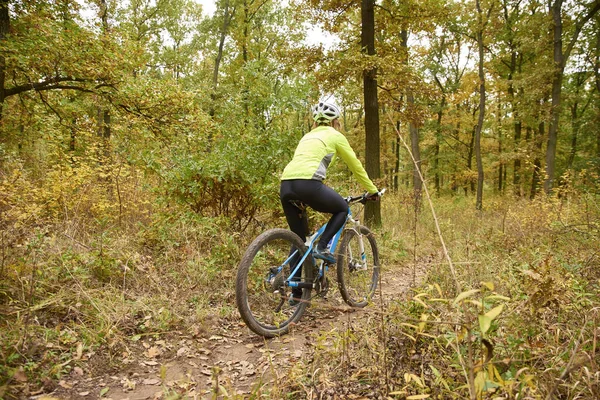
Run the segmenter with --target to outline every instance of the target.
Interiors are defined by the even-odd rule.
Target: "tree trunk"
[[[0,43],[4,41],[9,30],[10,26],[10,22],[8,6],[9,2],[8,0],[0,0]],[[0,121],[2,120],[2,116],[5,97],[5,78],[6,74],[5,67],[5,57],[0,52]],[[0,132],[0,142],[2,141],[4,134],[3,132]]]
[[[371,179],[378,179],[380,176],[380,156],[379,115],[377,85],[376,77],[377,75],[377,68],[363,71],[366,140],[365,145],[365,169]],[[362,26],[361,39],[362,50],[370,56],[375,56],[375,37],[374,0],[362,0],[361,11],[361,22]],[[379,202],[368,202],[365,208],[365,221],[372,226],[377,226],[381,225],[381,214]]]
[[[578,114],[578,105],[579,105],[576,99],[571,108],[571,122],[572,130],[571,147],[569,156],[568,161],[568,169],[573,169],[574,162],[577,151],[577,142],[579,130],[581,125],[580,120]]]
[[[484,54],[483,31],[484,27],[483,14],[481,8],[480,1],[476,0],[476,4],[478,15],[478,22],[477,39],[479,59],[478,67],[479,79],[479,112],[478,121],[475,134],[475,142],[474,144],[478,175],[477,185],[476,208],[478,210],[482,210],[483,205],[482,200],[484,176],[481,153],[481,135],[485,114],[485,105],[486,97],[485,78],[483,66],[484,60]]]
[[[227,36],[229,27],[232,17],[235,12],[235,8],[230,14],[229,5],[229,0],[225,0],[224,10],[223,17],[223,23],[221,28],[220,35],[219,44],[217,54],[213,71],[211,99],[214,101],[210,108],[209,113],[210,117],[215,115],[215,106],[216,94],[218,83],[218,77],[220,65],[223,55],[224,42]]]
[[[540,155],[542,150],[543,137],[545,136],[545,123],[543,120],[539,122],[538,129],[538,134],[533,133],[533,140],[535,144],[535,156],[533,165],[532,182],[531,184],[530,199],[533,200],[538,192],[539,184],[541,180],[541,174],[542,170],[541,159]]]
[[[440,164],[440,144],[442,136],[442,129],[441,125],[443,113],[443,108],[445,104],[445,95],[442,98],[440,110],[438,112],[437,119],[436,134],[434,146],[434,158],[435,188],[436,195],[439,197],[440,195],[441,179]]]
[[[561,14],[562,0],[556,0],[551,7],[551,12],[553,20],[553,50],[554,70],[552,82],[552,101],[550,125],[548,135],[546,157],[546,179],[544,183],[544,189],[547,194],[551,193],[553,187],[555,176],[555,162],[557,143],[559,116],[560,118],[561,94],[564,65],[564,60],[562,46],[562,18]]]
[[[411,151],[414,158],[413,175],[413,185],[415,204],[418,210],[421,201],[422,189],[423,184],[421,178],[421,164],[419,140],[419,130],[412,117],[409,114],[409,134],[411,142]],[[408,66],[408,31],[404,29],[400,32],[401,40],[401,45],[405,53],[401,57],[403,58],[403,62]],[[411,89],[408,89],[406,96],[409,109],[410,110],[414,109],[414,95]]]
[[[595,83],[597,92],[600,93],[600,32],[596,31],[596,44],[594,58],[594,64],[593,68],[595,77]],[[596,122],[595,126],[596,132],[596,150],[597,168],[597,172],[600,176],[600,113],[596,113]]]
[[[421,163],[419,139],[419,130],[415,123],[411,121],[409,124],[409,130],[411,142],[411,151],[415,161],[413,168],[413,185],[415,205],[418,210],[421,202],[422,191],[423,183],[421,179],[422,170],[421,167]],[[411,108],[414,107],[414,98],[411,90],[407,95],[407,102]]]
[[[98,129],[97,134],[105,140],[105,145],[106,145],[111,135],[111,128],[110,123],[111,119],[109,110],[105,106],[100,105],[97,109],[98,125]],[[101,21],[102,31],[102,35],[109,35],[108,12],[108,8],[106,0],[100,0],[99,5],[100,6],[99,15]]]
[[[474,127],[471,132],[471,139],[469,145],[467,156],[467,169],[470,171],[474,170],[473,169],[473,163],[474,145],[476,133],[476,127]],[[469,179],[469,183],[471,191],[471,193],[475,192],[475,183],[470,177]],[[468,189],[466,185],[464,189],[466,196],[468,193]]]
[[[505,176],[504,162],[502,161],[503,143],[503,138],[502,129],[503,128],[499,127],[498,142],[498,153],[500,157],[500,159],[498,169],[498,191],[501,195],[503,193],[504,187],[503,182],[504,184],[504,174]]]
[[[395,142],[395,158],[394,177],[393,188],[394,186],[394,191],[397,191],[399,187],[399,183],[398,182],[399,178],[400,162],[400,138],[396,135]],[[401,122],[397,121],[397,126],[396,128],[398,132],[400,128],[400,123]],[[599,146],[599,152],[600,150],[600,144]]]
[[[544,189],[547,194],[551,194],[555,178],[555,162],[558,136],[558,127],[561,109],[561,102],[562,84],[565,65],[583,27],[600,9],[600,1],[596,0],[591,6],[587,13],[580,19],[575,22],[575,28],[572,36],[565,50],[563,50],[563,31],[562,10],[563,0],[556,0],[551,4],[550,11],[553,22],[553,57],[555,70],[553,75],[552,86],[552,105],[546,155],[546,179],[544,183]]]
[[[436,134],[434,148],[434,159],[435,181],[435,190],[438,197],[440,195],[441,183],[440,161],[440,156],[439,158],[442,136],[442,121],[444,108],[446,104],[446,97],[447,96],[443,95],[440,103],[440,107],[437,114],[436,130]]]

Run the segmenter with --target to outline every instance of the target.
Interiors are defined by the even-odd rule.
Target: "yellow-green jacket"
[[[348,142],[345,136],[330,126],[319,126],[303,136],[297,147],[293,158],[290,163],[286,166],[280,180],[305,179],[309,179],[323,181],[326,177],[326,171],[328,167],[337,155],[345,162],[359,183],[371,194],[379,191],[368,176],[362,164]]]

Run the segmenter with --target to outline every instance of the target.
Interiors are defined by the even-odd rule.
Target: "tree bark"
[[[479,0],[476,0],[476,5],[478,16],[478,20],[477,39],[479,59],[478,65],[479,81],[479,111],[478,120],[475,132],[475,142],[474,144],[478,175],[477,185],[476,208],[478,210],[482,210],[483,206],[483,201],[482,197],[483,193],[483,187],[484,177],[481,153],[481,135],[485,114],[486,89],[485,86],[485,76],[483,67],[484,59],[484,52],[483,33],[484,27],[483,14]]]
[[[409,112],[409,134],[411,142],[411,151],[414,158],[415,164],[413,167],[413,186],[415,205],[418,210],[421,201],[423,183],[421,179],[422,170],[421,172],[421,164],[419,138],[419,130],[412,117]],[[405,53],[402,57],[405,64],[408,65],[408,31],[404,29],[400,32],[401,40],[401,45]],[[412,89],[409,88],[406,93],[407,103],[409,110],[414,109],[414,95]]]
[[[470,139],[469,146],[467,154],[467,169],[470,171],[474,170],[473,169],[473,161],[474,147],[476,132],[476,127],[474,127],[471,132],[471,137]],[[475,192],[475,182],[471,179],[469,179],[469,182],[471,193]],[[464,189],[465,195],[467,195],[469,191],[467,186],[465,186]]]
[[[9,2],[8,0],[0,0],[0,42],[6,41],[6,34],[8,33],[10,26],[10,22],[8,6]],[[5,59],[4,55],[0,54],[0,122],[2,119],[4,102],[5,100],[5,79],[6,75],[5,66]],[[2,131],[0,134],[0,142],[4,135]]]
[[[377,68],[362,71],[363,73],[364,96],[365,112],[365,129],[366,133],[365,152],[366,171],[371,179],[378,179],[380,176],[380,148],[379,125],[379,114],[377,84]],[[362,49],[368,56],[375,56],[375,39],[374,0],[362,0],[361,7],[361,23],[362,27],[361,38]],[[377,226],[381,225],[381,214],[379,202],[368,202],[365,208],[365,219],[367,223],[373,226]]]
[[[394,191],[397,191],[399,187],[399,182],[400,160],[400,145],[401,147],[400,138],[396,135],[395,142],[395,159],[394,174],[394,178],[393,183]],[[400,129],[400,121],[397,121],[397,125],[396,128],[398,132]],[[599,152],[600,150],[600,145],[599,147]]]
[[[224,10],[223,15],[223,23],[221,28],[220,35],[219,44],[217,54],[213,71],[211,99],[214,101],[210,108],[209,113],[210,117],[215,115],[215,104],[216,94],[218,83],[218,77],[220,65],[223,55],[224,43],[228,33],[230,23],[235,12],[235,6],[231,14],[229,7],[229,0],[225,0]]]
[[[535,154],[533,166],[532,181],[530,195],[530,199],[533,200],[537,194],[539,185],[541,178],[542,167],[540,154],[542,150],[542,146],[543,138],[545,135],[545,122],[541,120],[538,126],[538,135],[534,132],[533,136],[533,140],[535,144]]]
[[[434,160],[435,182],[435,187],[436,195],[439,196],[441,187],[440,156],[439,158],[440,150],[440,143],[442,139],[442,121],[444,108],[446,104],[446,96],[443,94],[437,115],[436,132],[435,142],[434,147]]]
[[[563,0],[556,0],[551,4],[550,11],[553,22],[553,57],[555,70],[553,75],[552,86],[552,102],[550,124],[548,135],[546,158],[546,179],[544,183],[544,189],[547,194],[551,193],[554,185],[555,175],[555,162],[558,136],[558,127],[561,109],[561,96],[565,65],[583,27],[600,9],[600,0],[594,1],[585,15],[576,21],[574,31],[566,48],[563,51],[563,31],[562,10]]]
[[[110,125],[111,118],[109,109],[101,105],[98,108],[98,135],[104,139],[106,144],[110,138],[111,134],[111,123]],[[100,6],[99,15],[101,21],[102,29],[102,33],[107,36],[109,34],[108,13],[108,8],[106,0],[100,0],[99,5]]]

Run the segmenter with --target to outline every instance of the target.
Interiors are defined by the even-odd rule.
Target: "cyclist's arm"
[[[367,190],[370,195],[378,192],[378,190],[369,177],[362,164],[358,158],[344,135],[340,134],[337,138],[336,145],[337,154],[347,165],[360,184]]]

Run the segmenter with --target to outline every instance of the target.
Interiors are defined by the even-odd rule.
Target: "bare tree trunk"
[[[220,65],[223,55],[224,42],[228,34],[229,26],[231,22],[233,15],[235,12],[235,6],[231,13],[229,7],[229,0],[225,0],[223,15],[223,23],[221,28],[220,35],[219,44],[217,54],[213,71],[211,100],[213,100],[213,103],[210,108],[209,113],[210,117],[215,115],[215,107],[214,100],[216,99],[216,94],[218,83],[218,77]]]
[[[380,148],[379,125],[379,114],[377,84],[376,78],[377,74],[377,68],[363,71],[366,140],[365,145],[365,169],[371,179],[378,179],[380,176]],[[370,56],[375,56],[375,39],[374,0],[362,0],[361,7],[361,22],[362,26],[361,39],[361,43],[363,50]],[[381,225],[381,214],[379,202],[368,202],[365,208],[365,219],[367,223],[373,226],[377,226]]]
[[[435,182],[435,190],[438,197],[440,194],[441,180],[440,163],[439,159],[440,149],[440,144],[442,137],[442,121],[444,108],[446,104],[446,96],[442,94],[442,97],[437,115],[436,128],[436,134],[434,148],[434,160]]]
[[[420,177],[421,175],[421,164],[419,138],[419,130],[412,117],[409,117],[409,134],[411,142],[411,150],[415,163],[413,170],[413,185],[415,205],[418,209],[421,202],[422,182]],[[402,56],[404,64],[408,65],[408,31],[404,29],[400,32],[401,40],[401,45],[404,51]],[[415,104],[414,99],[414,94],[410,88],[406,94],[407,102],[409,109],[413,109]]]
[[[413,185],[415,205],[418,210],[421,202],[423,181],[421,179],[422,172],[421,172],[421,163],[419,139],[419,130],[415,123],[411,121],[409,124],[409,130],[411,142],[411,151],[415,161],[415,165],[413,169]],[[411,90],[407,95],[407,102],[411,107],[414,106],[414,98]]]
[[[477,39],[479,59],[478,67],[479,79],[479,114],[475,134],[475,153],[477,165],[478,176],[477,185],[476,208],[478,210],[482,210],[483,204],[482,200],[484,176],[481,153],[481,135],[485,114],[486,89],[485,86],[485,76],[483,67],[484,59],[484,51],[483,34],[484,26],[487,22],[483,22],[483,14],[479,0],[476,0],[476,5],[478,16],[478,22]]]
[[[468,150],[467,157],[467,169],[470,171],[474,170],[473,169],[473,163],[474,147],[476,132],[476,127],[474,127],[471,132],[471,137]],[[471,193],[475,192],[475,183],[471,178],[469,181]],[[465,189],[465,195],[468,194],[468,190],[466,186]]]
[[[538,131],[537,135],[534,131],[533,138],[535,146],[535,154],[533,166],[532,181],[531,185],[530,198],[532,200],[534,199],[538,192],[539,185],[541,181],[542,168],[540,155],[542,150],[543,137],[545,136],[545,122],[541,120],[538,126]]]
[[[577,141],[578,135],[580,128],[581,123],[580,122],[578,114],[578,105],[579,105],[576,99],[571,108],[571,122],[572,130],[571,147],[568,160],[568,166],[567,164],[568,169],[573,169],[574,162],[577,151]]]
[[[399,178],[400,162],[400,138],[396,136],[395,147],[395,160],[394,175],[394,179],[393,186],[395,191],[397,191],[399,187],[399,183],[398,182]],[[401,122],[397,121],[397,130],[399,131],[400,127],[400,123]],[[599,152],[600,150],[600,145],[599,146]],[[599,142],[600,144],[600,139],[599,138]]]
[[[556,0],[551,4],[550,11],[553,22],[553,56],[555,69],[552,84],[552,103],[550,125],[549,129],[546,156],[546,179],[544,183],[544,189],[547,194],[551,193],[554,184],[555,176],[555,164],[558,134],[558,127],[561,109],[561,96],[565,65],[583,27],[600,9],[600,0],[595,0],[591,5],[587,12],[582,18],[575,21],[575,28],[572,36],[565,50],[563,50],[563,31],[562,10],[563,0]]]
[[[97,113],[98,129],[97,134],[105,140],[106,144],[110,138],[111,134],[111,128],[110,123],[111,119],[110,114],[108,109],[102,106],[98,106]],[[101,21],[103,35],[109,35],[108,13],[108,9],[107,5],[106,0],[100,0],[99,3],[100,8],[99,12],[99,16]]]
[[[597,92],[600,93],[600,32],[596,31],[596,44],[594,58],[594,64],[593,68],[595,77],[595,83]],[[596,159],[598,160],[597,165],[597,171],[600,175],[600,114],[597,114],[595,127],[596,131]]]
[[[10,20],[8,6],[9,0],[0,0],[0,43],[4,41],[9,30],[10,26]],[[0,52],[0,122],[2,119],[3,109],[5,97],[5,78],[6,74],[5,67],[5,57]],[[0,141],[2,141],[4,135],[3,132],[0,132]]]

